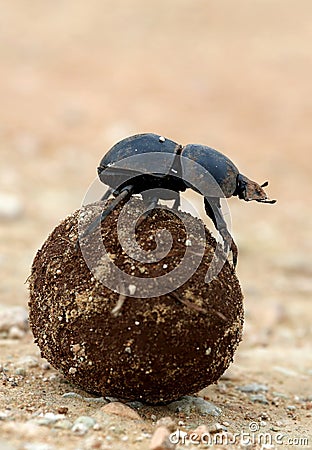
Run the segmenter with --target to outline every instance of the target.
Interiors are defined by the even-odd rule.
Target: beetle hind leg
[[[226,254],[230,250],[232,253],[233,263],[234,269],[237,265],[238,253],[238,249],[230,233],[227,228],[227,225],[224,219],[221,209],[220,198],[205,198],[204,201],[206,214],[210,217],[221,236],[223,240],[224,244],[224,250]]]

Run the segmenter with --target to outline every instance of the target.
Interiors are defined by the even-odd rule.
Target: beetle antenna
[[[262,188],[268,186],[269,182],[267,181],[265,182],[261,185]]]

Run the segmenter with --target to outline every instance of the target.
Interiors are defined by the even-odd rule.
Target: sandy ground
[[[34,254],[59,220],[79,207],[90,183],[95,179],[97,164],[107,149],[119,139],[137,132],[153,131],[182,143],[201,142],[224,151],[246,175],[261,182],[270,180],[268,193],[279,201],[275,206],[243,203],[234,198],[229,201],[235,238],[240,249],[238,274],[245,297],[246,320],[244,338],[231,368],[217,386],[208,387],[201,394],[223,410],[220,417],[175,413],[164,407],[140,409],[141,421],[115,416],[99,416],[103,405],[78,398],[63,398],[62,394],[72,391],[89,396],[64,382],[63,378],[41,360],[30,333],[15,333],[15,339],[8,339],[4,332],[0,341],[0,362],[3,378],[0,388],[0,449],[37,450],[112,448],[147,449],[158,418],[170,415],[179,427],[190,431],[200,424],[222,423],[232,433],[248,430],[251,421],[274,437],[279,433],[287,435],[282,444],[273,440],[273,448],[286,448],[287,442],[298,448],[311,448],[312,355],[311,351],[312,291],[311,237],[312,217],[310,209],[312,185],[311,130],[312,108],[311,2],[307,0],[244,0],[147,2],[99,0],[58,2],[16,0],[9,2],[0,1],[0,156],[0,193],[5,196],[0,223],[0,307],[27,306],[28,296],[26,282]],[[36,422],[40,414],[65,412],[69,428],[56,426],[57,422],[40,425]],[[84,434],[72,430],[71,425],[80,416],[92,416],[98,424]],[[267,388],[257,400],[236,389],[251,383],[264,384]],[[7,207],[10,201],[14,203],[10,214]],[[201,199],[189,196],[198,205]],[[305,436],[310,442],[298,442]],[[249,448],[261,448],[257,443]]]

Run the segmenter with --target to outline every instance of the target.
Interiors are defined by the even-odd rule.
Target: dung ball
[[[82,222],[88,224],[103,210],[104,204],[100,201],[88,209],[77,211],[62,221],[51,233],[34,259],[29,280],[29,315],[31,328],[42,355],[72,383],[89,392],[128,401],[137,400],[152,404],[166,403],[196,392],[217,381],[233,360],[234,353],[241,339],[243,323],[243,298],[239,283],[234,271],[210,233],[200,220],[185,212],[176,213],[165,207],[157,208],[133,229],[133,224],[143,211],[143,201],[135,197],[127,206],[121,205],[108,216],[100,227],[102,244],[94,243],[94,233],[90,232],[77,246],[78,230]],[[221,268],[207,278],[210,269],[217,260]],[[130,229],[136,233],[129,240]],[[121,210],[125,220],[120,224]],[[107,254],[103,258],[103,244]],[[143,251],[144,258],[138,258]],[[122,272],[124,279],[119,279]],[[200,228],[204,233],[198,234]]]

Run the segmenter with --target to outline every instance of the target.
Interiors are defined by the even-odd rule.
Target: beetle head
[[[273,204],[277,201],[268,199],[267,195],[262,187],[266,187],[269,184],[266,182],[261,185],[249,179],[240,173],[237,177],[237,181],[236,194],[241,199],[246,201],[250,201],[254,200],[258,202],[265,203],[269,203]]]

